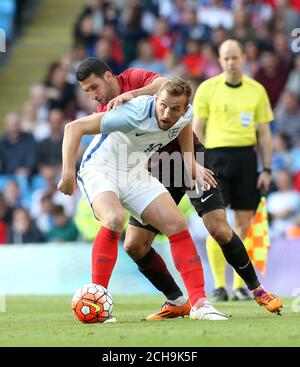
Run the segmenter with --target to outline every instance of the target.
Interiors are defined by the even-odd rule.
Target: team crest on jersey
[[[240,121],[243,127],[248,127],[252,121],[253,119],[253,113],[251,112],[241,112],[240,115]]]
[[[173,140],[175,138],[176,138],[179,133],[181,129],[180,127],[176,127],[178,128],[170,129],[169,132],[169,138]]]

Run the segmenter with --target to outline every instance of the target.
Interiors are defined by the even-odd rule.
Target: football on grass
[[[74,314],[78,320],[84,323],[90,323],[105,322],[109,318],[112,313],[113,305],[113,300],[107,289],[103,286],[92,283],[85,285],[76,291],[72,299],[72,309]]]

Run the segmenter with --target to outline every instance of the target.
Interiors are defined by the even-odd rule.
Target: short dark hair
[[[92,74],[94,74],[99,77],[101,78],[106,71],[109,71],[113,73],[110,67],[104,62],[94,57],[90,57],[82,61],[79,66],[77,70],[76,75],[77,80],[81,82],[86,79]]]
[[[192,90],[191,87],[187,81],[181,78],[173,78],[165,81],[161,86],[158,92],[158,94],[165,90],[171,95],[174,96],[178,96],[185,95],[189,101],[192,94]]]

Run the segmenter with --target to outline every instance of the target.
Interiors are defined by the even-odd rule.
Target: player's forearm
[[[69,123],[65,126],[63,142],[62,147],[62,177],[65,178],[73,177],[75,174],[77,155],[79,148],[81,139],[83,135],[80,129],[77,128],[76,121]]]
[[[192,125],[190,122],[180,133],[177,139],[180,146],[181,152],[186,169],[193,178],[195,175],[195,164],[194,151],[193,136]]]
[[[133,96],[136,97],[143,95],[147,95],[148,94],[152,95],[157,93],[162,84],[168,79],[164,77],[158,77],[150,84],[141,88],[137,89],[132,91]]]
[[[205,142],[205,119],[195,118],[194,117],[193,124],[193,130],[197,137],[200,143],[201,142],[204,146]]]
[[[273,150],[272,139],[271,131],[269,126],[268,124],[259,128],[258,141],[260,147],[262,158],[263,163],[263,167],[267,168],[271,168],[272,162],[272,154]]]

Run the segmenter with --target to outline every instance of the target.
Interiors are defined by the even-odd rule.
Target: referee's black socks
[[[225,257],[227,261],[235,270],[239,275],[245,282],[247,286],[250,291],[255,289],[261,284],[258,280],[257,276],[251,261],[244,245],[240,238],[233,232],[233,236],[229,243],[220,246]]]

